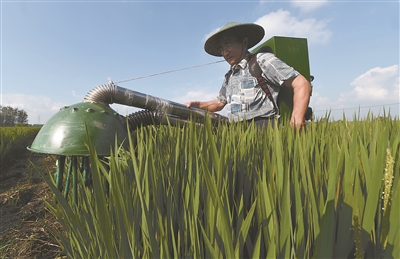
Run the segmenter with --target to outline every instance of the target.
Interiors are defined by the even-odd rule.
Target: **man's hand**
[[[293,99],[293,108],[292,115],[290,121],[291,126],[297,129],[301,129],[306,123],[305,118],[305,114],[309,103],[311,91],[311,85],[309,81],[303,76],[300,73],[297,77],[287,80],[284,83],[285,86],[294,88],[293,89],[294,94]]]
[[[197,101],[192,101],[190,102],[186,102],[185,104],[187,108],[193,107],[198,108],[199,108],[199,103],[201,102]]]
[[[196,101],[186,102],[185,104],[187,108],[193,107],[196,108],[202,109],[210,112],[214,112],[219,111],[223,109],[225,105],[224,103],[220,102],[216,99],[215,100],[207,101]]]
[[[296,129],[300,129],[303,128],[306,123],[305,118],[304,120],[304,115],[303,118],[296,118],[292,115],[291,119],[290,120],[290,126]]]

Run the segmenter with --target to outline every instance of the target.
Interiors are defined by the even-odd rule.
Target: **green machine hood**
[[[184,122],[191,117],[202,118],[206,115],[206,111],[195,108],[187,108],[186,105],[177,103],[117,86],[112,82],[105,85],[101,85],[91,90],[86,96],[84,102],[61,108],[41,129],[32,144],[28,149],[34,152],[67,156],[89,156],[87,145],[86,127],[93,146],[96,150],[98,155],[109,155],[111,147],[115,146],[115,136],[117,136],[118,144],[124,143],[124,148],[127,148],[127,122],[132,130],[141,125],[159,123],[163,124]],[[116,112],[108,106],[113,103],[149,110],[149,113],[141,113],[129,115],[127,119]],[[226,118],[218,114],[208,113],[213,121],[224,121]]]
[[[110,150],[115,144],[114,140],[116,136],[119,144],[126,141],[127,135],[127,130],[126,119],[108,106],[103,104],[92,102],[83,102],[61,108],[59,112],[52,116],[49,120],[41,129],[32,144],[28,149],[34,152],[70,156],[89,156],[88,149],[86,145],[88,143],[86,129],[93,145],[98,155],[110,155]]]

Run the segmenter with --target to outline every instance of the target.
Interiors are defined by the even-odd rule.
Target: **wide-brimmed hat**
[[[259,25],[252,23],[245,23],[229,22],[220,29],[215,33],[208,38],[205,43],[204,48],[207,53],[214,56],[222,56],[219,51],[220,46],[218,42],[220,35],[227,33],[245,38],[246,36],[248,39],[248,49],[254,46],[261,41],[264,36],[264,29]]]

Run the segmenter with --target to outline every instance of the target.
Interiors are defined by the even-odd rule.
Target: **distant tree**
[[[18,110],[17,115],[17,124],[28,124],[28,113],[27,115],[26,111],[22,110]]]
[[[1,125],[4,126],[13,126],[15,125],[14,120],[13,111],[15,110],[12,107],[8,106],[1,108],[2,117],[2,121]]]
[[[14,126],[17,124],[27,124],[28,122],[28,116],[25,110],[19,110],[18,108],[14,108],[10,106],[3,106],[3,108],[0,104],[0,126]]]

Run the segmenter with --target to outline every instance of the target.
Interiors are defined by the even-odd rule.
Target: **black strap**
[[[262,76],[262,72],[261,68],[256,59],[256,55],[249,55],[248,59],[248,63],[250,74],[254,77],[256,77],[258,83],[261,88],[266,94],[269,99],[272,103],[276,114],[279,114],[279,108],[278,108],[276,103],[273,98],[269,88],[268,86],[267,79]]]
[[[250,54],[250,52],[246,58],[248,62],[249,70],[250,74],[257,79],[258,84],[266,94],[269,99],[273,104],[275,113],[279,115],[279,109],[277,104],[274,100],[270,91],[268,84],[268,79],[263,77],[261,68],[256,59],[256,54]],[[309,120],[313,118],[312,117],[313,112],[311,107],[307,107],[305,115],[305,120]],[[226,82],[228,84],[230,76],[238,70],[232,69],[225,74]],[[256,53],[265,52],[273,53],[272,49],[268,46],[262,48]],[[285,103],[291,110],[293,107],[293,103],[289,105],[281,99],[281,102]],[[282,96],[282,91],[286,88],[282,88],[279,96]],[[315,77],[310,76],[311,82]],[[291,95],[293,99],[293,92]],[[279,99],[277,103],[280,103]],[[273,85],[272,83],[269,84]]]
[[[274,110],[276,114],[279,114],[279,109],[276,103],[273,98],[268,86],[267,79],[262,76],[262,72],[261,68],[256,59],[256,55],[252,54],[249,54],[246,58],[248,62],[249,70],[251,75],[257,79],[258,84],[261,88],[266,94],[270,101],[272,102]],[[239,69],[230,69],[225,75],[226,84],[228,84],[231,75]]]

